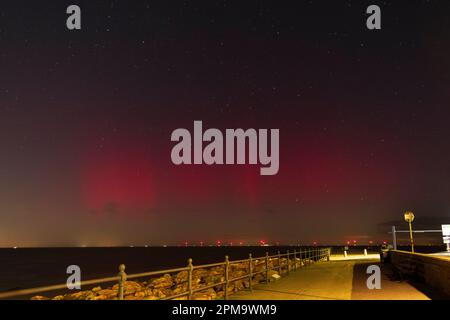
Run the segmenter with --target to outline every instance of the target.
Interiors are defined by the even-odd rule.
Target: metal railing
[[[254,258],[250,253],[248,259],[230,261],[228,255],[223,262],[199,265],[193,265],[192,259],[188,259],[188,263],[186,267],[147,272],[127,275],[125,272],[125,265],[121,264],[119,267],[119,274],[115,277],[109,277],[84,281],[75,284],[73,285],[88,286],[116,282],[118,286],[117,299],[124,300],[124,289],[127,280],[168,274],[179,273],[185,271],[187,272],[187,280],[176,284],[179,285],[187,282],[187,290],[160,299],[167,300],[185,297],[190,301],[195,293],[204,291],[214,287],[223,286],[224,295],[223,298],[227,301],[229,293],[228,289],[231,284],[237,281],[246,279],[248,282],[248,290],[253,291],[253,277],[259,274],[264,274],[265,283],[269,283],[270,279],[269,275],[270,271],[276,271],[280,275],[284,273],[289,275],[289,273],[298,270],[302,265],[308,265],[320,261],[329,261],[331,250],[330,248],[310,248],[308,249],[290,252],[289,250],[283,254],[279,251],[274,255],[270,255],[266,252],[265,256]],[[216,282],[194,288],[193,283],[193,275],[195,270],[212,268],[214,267],[223,267],[224,276],[222,281]],[[0,299],[34,295],[45,292],[67,289],[67,284],[56,285],[27,289],[18,290],[0,293]],[[247,264],[247,272],[240,276],[234,277],[230,277],[230,273],[232,266],[238,264]],[[255,267],[262,264],[264,267],[257,272]],[[271,268],[269,262],[273,262]]]

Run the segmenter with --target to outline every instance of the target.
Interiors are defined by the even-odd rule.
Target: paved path
[[[281,300],[317,300],[315,299],[347,300],[351,298],[353,268],[354,262],[348,261],[340,261],[338,262],[327,262],[319,263],[304,267],[283,277],[279,280],[268,284],[261,284],[254,287],[253,294],[248,291],[243,291],[230,295],[230,299],[235,300],[249,299],[250,300],[262,300],[266,299]]]
[[[349,259],[323,262],[304,267],[294,272],[291,272],[289,276],[285,275],[279,280],[266,284],[255,285],[253,292],[243,291],[229,296],[231,300],[319,300],[390,300],[394,299],[407,300],[443,299],[442,295],[415,284],[411,284],[406,281],[400,282],[393,278],[393,274],[388,266],[382,265],[376,258],[371,260],[357,259],[352,260],[349,256]],[[380,265],[382,271],[381,290],[369,290],[366,285],[368,275],[366,273],[367,267],[372,264]]]

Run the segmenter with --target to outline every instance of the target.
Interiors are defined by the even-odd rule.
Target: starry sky
[[[339,244],[354,238],[360,243],[390,239],[383,227],[393,223],[406,228],[401,215],[407,209],[434,228],[450,220],[450,108],[450,26],[448,1],[188,1],[48,1],[3,1],[0,5],[0,246],[98,246],[195,243],[234,242],[252,243],[263,239],[269,242]],[[174,166],[170,159],[172,131],[178,128],[193,130],[193,120],[202,120],[204,128],[280,128],[280,170],[276,176],[260,176],[259,165]],[[66,30],[66,8],[75,3],[82,9],[82,30]],[[382,11],[382,30],[366,29],[367,5],[378,4]]]

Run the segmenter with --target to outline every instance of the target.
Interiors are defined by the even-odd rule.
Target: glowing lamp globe
[[[409,211],[406,211],[404,214],[404,218],[406,222],[411,223],[414,221],[414,216],[413,212]]]

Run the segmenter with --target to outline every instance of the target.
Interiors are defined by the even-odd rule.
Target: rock
[[[216,299],[222,299],[224,296],[224,291],[222,290],[220,291],[215,291],[217,292],[216,295]]]
[[[265,282],[265,276],[262,275],[264,274],[258,274],[254,276],[252,280],[252,284],[258,284],[264,282]]]
[[[200,292],[197,292],[192,295],[192,299],[195,300],[212,300],[216,299],[216,292],[212,289],[208,289],[208,290]]]
[[[90,290],[93,292],[97,292],[102,290],[103,289],[99,286],[98,287],[94,287],[94,288]]]
[[[143,291],[138,291],[140,292],[136,292],[134,296],[137,298],[141,299],[145,297],[146,295],[147,294]]]
[[[205,284],[207,285],[211,285],[215,283],[219,283],[224,281],[225,279],[226,278],[222,275],[210,275],[204,279]]]
[[[172,293],[170,290],[160,289],[155,289],[152,291],[152,295],[160,299],[164,298],[173,294]]]
[[[106,296],[108,300],[109,299],[112,299],[118,296],[118,291],[111,289],[104,289],[97,292],[97,294],[101,296]]]
[[[178,284],[185,282],[187,282],[188,278],[188,271],[182,271],[178,273],[175,278],[175,282]]]
[[[186,283],[182,283],[184,284],[177,285],[177,286],[173,291],[173,295],[178,294],[186,292],[188,289],[188,284]]]
[[[54,300],[64,300],[65,297],[63,295],[60,295],[56,296],[53,298],[51,299]]]
[[[133,281],[125,281],[124,286],[124,296],[128,295],[133,294],[137,291],[142,291],[143,289],[141,285],[137,282]],[[117,293],[118,291],[118,284],[115,284],[112,288],[114,291],[115,289]]]
[[[148,286],[156,289],[163,288],[168,288],[172,287],[173,283],[172,278],[170,274],[165,274],[165,275],[159,278],[154,279]]]
[[[229,290],[230,288],[232,289],[231,291],[235,292],[240,291],[246,288],[245,282],[242,280],[238,280],[229,285]]]
[[[81,291],[77,292],[69,294],[66,295],[66,299],[69,300],[85,300],[88,294],[88,292],[86,291]]]
[[[51,299],[44,296],[34,296],[30,299],[33,300],[49,300]]]

